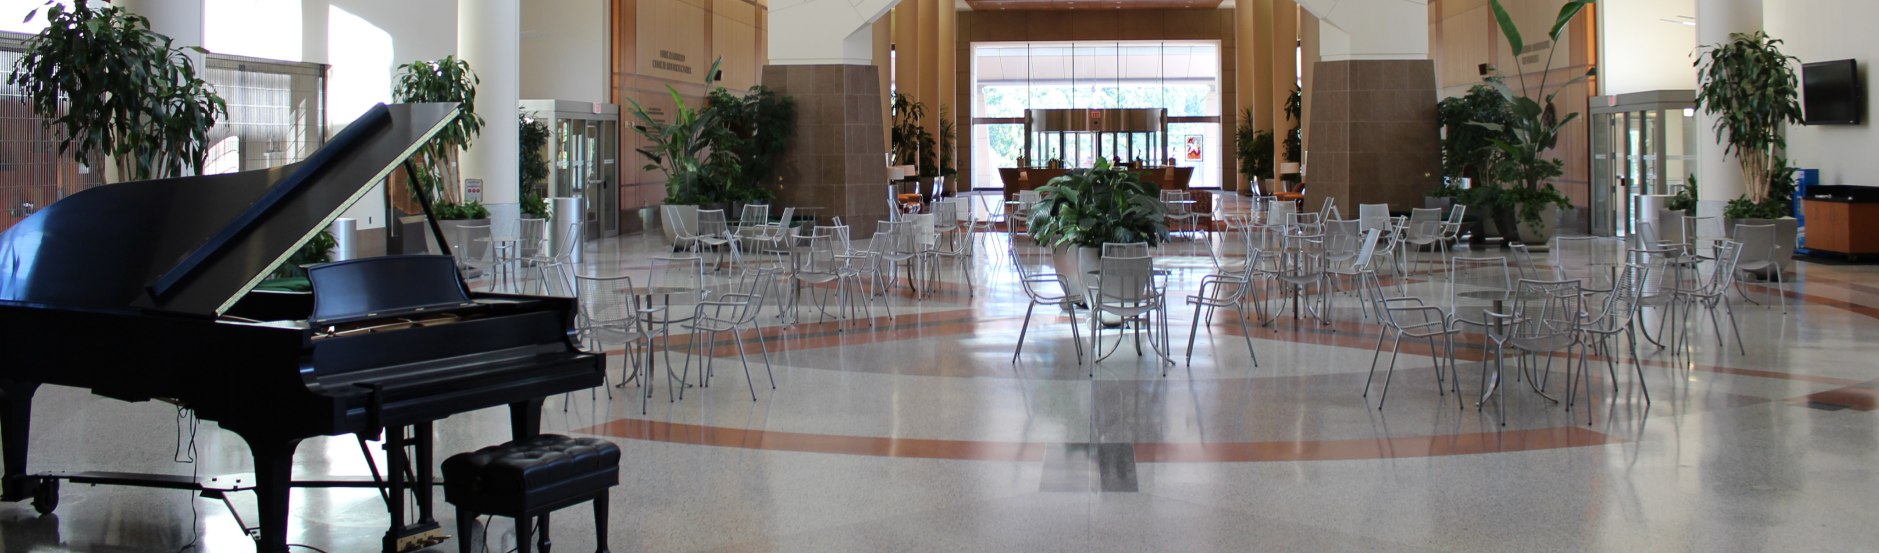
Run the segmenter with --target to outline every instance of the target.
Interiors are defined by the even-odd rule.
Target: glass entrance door
[[[563,119],[558,121],[557,130],[558,145],[554,187],[554,196],[580,198],[583,209],[583,225],[586,238],[595,239],[618,234],[617,152],[613,142],[617,123],[610,121]]]

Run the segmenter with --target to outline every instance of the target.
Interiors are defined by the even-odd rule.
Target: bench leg
[[[531,539],[532,535],[533,517],[519,517],[514,519],[516,528],[517,540],[517,545],[516,549],[517,553],[531,553],[532,549]]]
[[[550,538],[550,513],[545,513],[539,516],[539,533],[538,542],[540,553],[550,553],[552,545]]]
[[[596,553],[610,553],[608,546],[608,490],[602,489],[593,501],[594,523],[596,534]]]
[[[471,538],[474,534],[475,520],[478,516],[475,512],[460,508],[457,511],[457,538],[460,544],[459,553],[473,553],[474,544]]]

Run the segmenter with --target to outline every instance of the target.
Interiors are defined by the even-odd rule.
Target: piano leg
[[[527,400],[510,404],[512,428],[512,440],[519,441],[540,435],[541,419],[541,408],[545,398],[538,397]]]
[[[0,443],[0,447],[4,452],[4,493],[0,495],[0,500],[15,502],[31,498],[36,490],[39,481],[26,477],[32,405],[33,398],[39,383],[13,383],[0,386]]]
[[[241,434],[252,450],[254,461],[256,486],[254,490],[258,506],[258,534],[256,542],[258,553],[287,553],[287,531],[291,488],[293,456],[299,442],[299,438],[287,438],[268,435]]]

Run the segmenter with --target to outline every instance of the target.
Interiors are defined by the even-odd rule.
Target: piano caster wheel
[[[41,480],[35,491],[31,504],[38,514],[45,515],[52,513],[57,508],[59,497],[59,480],[50,478]]]

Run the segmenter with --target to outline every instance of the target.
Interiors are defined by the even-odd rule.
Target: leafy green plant
[[[1690,212],[1694,210],[1697,204],[1698,194],[1698,186],[1696,176],[1691,174],[1682,188],[1666,202],[1665,208],[1674,211]]]
[[[1729,201],[1724,210],[1724,217],[1739,219],[1753,218],[1758,219],[1776,219],[1792,216],[1792,198],[1797,187],[1798,168],[1790,167],[1787,159],[1777,156],[1771,164],[1769,171],[1767,196],[1760,202],[1751,200],[1745,195]]]
[[[1498,151],[1490,138],[1511,142],[1517,140],[1510,128],[1515,125],[1511,103],[1492,86],[1485,84],[1478,84],[1471,87],[1465,95],[1442,99],[1437,106],[1437,123],[1443,131],[1442,148],[1444,177],[1480,179],[1479,172]],[[1485,122],[1503,125],[1498,131],[1469,123]],[[1500,76],[1489,76],[1488,82],[1499,80]]]
[[[522,193],[520,200],[520,210],[527,218],[547,219],[549,215],[549,206],[542,195],[526,191]]]
[[[668,123],[659,122],[635,100],[628,97],[632,115],[639,121],[632,127],[648,140],[647,147],[635,150],[651,162],[643,167],[646,171],[658,170],[666,175],[667,204],[702,205],[725,201],[730,184],[740,177],[741,169],[737,157],[730,149],[712,147],[736,138],[734,134],[718,122],[720,111],[690,108],[675,89],[668,85],[667,89],[676,107]],[[708,86],[723,62],[721,58],[714,61],[705,81]]]
[[[486,219],[490,217],[489,211],[478,201],[471,201],[460,204],[438,201],[433,204],[432,213],[440,220],[463,220]]]
[[[940,175],[935,155],[937,149],[935,138],[924,126],[925,104],[913,101],[901,94],[895,92],[891,106],[892,125],[890,135],[890,148],[897,165],[916,165],[920,177],[931,177]]]
[[[1705,46],[1696,64],[1699,80],[1696,103],[1705,113],[1717,116],[1713,127],[1725,149],[1725,155],[1735,155],[1744,175],[1746,200],[1758,204],[1775,197],[1770,191],[1770,179],[1775,173],[1775,151],[1785,148],[1784,123],[1800,123],[1802,114],[1798,100],[1798,81],[1792,65],[1798,58],[1782,54],[1778,48],[1782,42],[1759,31],[1751,34],[1731,33],[1729,43]],[[1787,198],[1779,198],[1784,207]]]
[[[950,178],[957,175],[955,156],[955,151],[957,143],[957,132],[955,120],[950,114],[949,106],[942,104],[940,108],[938,144],[938,175]]]
[[[518,113],[518,144],[519,148],[518,165],[518,180],[523,196],[533,193],[539,199],[547,194],[546,185],[551,172],[545,150],[552,133],[546,124],[529,113]]]
[[[1254,117],[1250,108],[1244,108],[1241,112],[1234,136],[1234,148],[1239,161],[1239,172],[1248,177],[1270,179],[1273,175],[1273,148],[1271,132],[1258,130],[1254,127]]]
[[[301,266],[331,262],[330,253],[337,243],[334,236],[328,230],[321,230],[285,260],[270,272],[270,278],[276,279],[300,277],[306,277],[306,270]]]
[[[430,140],[412,159],[420,171],[434,177],[428,184],[433,200],[455,204],[461,201],[461,175],[458,161],[461,151],[469,146],[479,133],[485,121],[474,112],[476,88],[481,82],[467,62],[451,56],[433,61],[416,61],[399,66],[393,89],[393,100],[401,103],[454,102],[462,104],[463,113]]]
[[[1164,206],[1158,199],[1159,187],[1142,179],[1141,175],[1098,158],[1093,169],[1072,170],[1038,188],[1042,198],[1034,207],[1027,224],[1037,242],[1055,247],[1099,247],[1106,242],[1145,242],[1155,246],[1168,238]]]
[[[708,109],[714,113],[719,124],[729,131],[729,135],[719,135],[712,148],[728,150],[735,156],[741,170],[726,190],[724,201],[757,202],[771,200],[774,196],[773,191],[763,185],[773,176],[776,162],[784,155],[796,125],[796,106],[793,97],[778,95],[768,87],[753,86],[741,99],[720,86],[707,95]]]
[[[1292,128],[1287,132],[1282,142],[1284,154],[1284,161],[1290,163],[1302,163],[1302,90],[1296,86],[1290,94],[1283,108],[1289,121],[1294,121]]]
[[[1480,176],[1484,184],[1506,188],[1496,196],[1494,214],[1498,226],[1510,234],[1516,221],[1538,226],[1545,224],[1540,215],[1548,204],[1570,209],[1571,202],[1548,181],[1564,174],[1564,161],[1544,155],[1557,144],[1561,131],[1580,114],[1572,111],[1561,117],[1554,100],[1562,90],[1597,74],[1595,68],[1549,90],[1548,82],[1551,72],[1543,72],[1536,87],[1529,87],[1527,78],[1520,79],[1521,91],[1517,93],[1502,81],[1491,79],[1486,83],[1507,100],[1512,110],[1512,121],[1471,121],[1467,123],[1496,133],[1511,132],[1511,141],[1507,135],[1485,137],[1498,152],[1488,161]],[[1567,26],[1592,0],[1574,0],[1562,6],[1548,34],[1550,42],[1544,67],[1551,67],[1560,36]],[[1489,0],[1497,22],[1516,58],[1522,55],[1526,43],[1500,0]],[[1542,93],[1541,101],[1533,99]]]
[[[26,50],[16,63],[6,82],[20,87],[34,113],[42,118],[42,126],[60,130],[60,154],[71,154],[78,163],[90,165],[112,158],[118,182],[201,174],[210,143],[207,136],[217,119],[228,115],[225,101],[197,75],[193,62],[166,36],[150,31],[148,19],[115,6],[92,10],[87,0],[74,0],[70,8],[48,0],[45,8],[46,28],[25,42]],[[30,10],[25,20],[31,21],[41,10]]]

